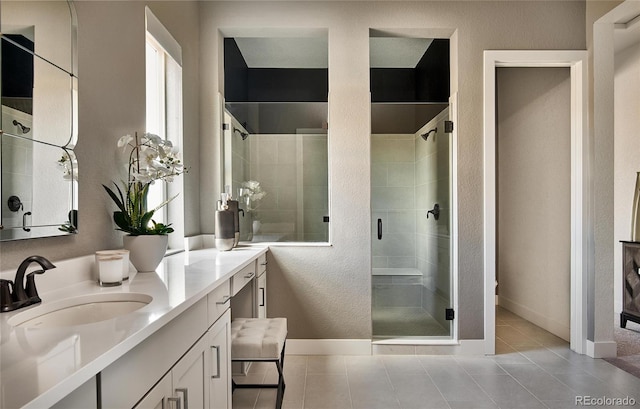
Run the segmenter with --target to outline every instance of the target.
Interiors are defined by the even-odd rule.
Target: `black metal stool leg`
[[[232,378],[232,394],[235,389],[256,388],[277,388],[276,409],[281,409],[286,385],[284,379],[284,373],[283,371],[284,365],[285,350],[284,345],[280,355],[280,359],[276,359],[268,362],[275,362],[278,372],[278,380],[277,384],[252,384],[236,383]],[[232,362],[259,362],[246,359],[237,359]]]
[[[276,409],[281,409],[282,405],[283,398],[285,385],[284,383],[283,370],[281,362],[277,361],[276,360],[276,364],[278,371],[278,379],[277,392],[276,405]]]

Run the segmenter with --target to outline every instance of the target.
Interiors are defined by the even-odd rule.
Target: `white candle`
[[[123,271],[122,267],[123,257],[119,255],[111,254],[113,255],[105,255],[95,254],[100,286],[114,286],[121,285],[123,277],[122,272]]]
[[[117,255],[122,257],[122,280],[129,280],[129,250],[123,249],[117,249],[115,250],[104,250],[96,251],[96,255],[105,255],[103,256]]]

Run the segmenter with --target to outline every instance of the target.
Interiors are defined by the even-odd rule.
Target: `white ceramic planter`
[[[146,235],[134,236],[128,235],[123,237],[124,246],[130,253],[130,261],[134,266],[138,272],[154,272],[164,256],[166,252],[168,244],[168,235]]]

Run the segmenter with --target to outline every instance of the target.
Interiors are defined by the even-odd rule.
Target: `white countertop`
[[[155,273],[134,273],[122,286],[107,288],[100,287],[95,281],[86,279],[46,292],[38,285],[43,306],[49,301],[83,295],[110,292],[131,292],[148,294],[153,297],[152,302],[138,310],[120,317],[95,323],[69,327],[49,328],[25,328],[13,327],[6,322],[11,317],[38,305],[7,313],[0,314],[0,408],[38,408],[49,407],[90,379],[209,293],[260,255],[267,251],[267,247],[248,246],[236,248],[228,252],[219,252],[215,249],[195,250],[166,257]],[[54,263],[68,269],[74,264]],[[53,269],[44,274],[55,278]],[[61,277],[67,271],[57,271]],[[67,277],[74,276],[74,272],[69,272]],[[86,256],[83,261],[86,269],[87,263]],[[90,272],[83,275],[90,278]]]

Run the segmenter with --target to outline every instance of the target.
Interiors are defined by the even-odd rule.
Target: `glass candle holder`
[[[129,250],[123,249],[117,249],[115,250],[104,250],[96,251],[96,255],[107,256],[116,255],[122,257],[122,277],[123,281],[129,280]]]
[[[103,255],[96,254],[95,259],[97,268],[99,284],[104,287],[117,286],[122,284],[123,276],[122,274],[123,268],[122,269],[123,257],[117,254]]]

